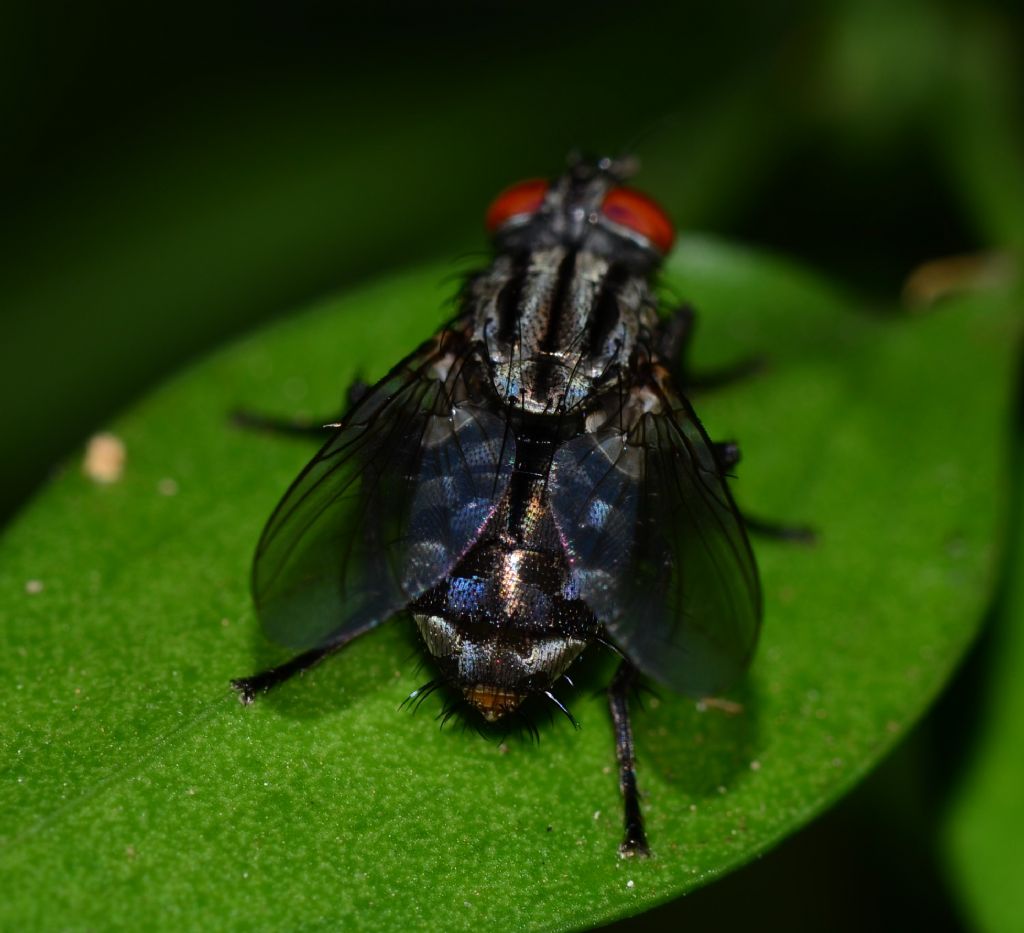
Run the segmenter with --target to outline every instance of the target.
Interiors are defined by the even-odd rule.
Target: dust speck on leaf
[[[84,474],[95,482],[103,485],[117,483],[123,475],[126,458],[126,449],[123,441],[113,433],[103,432],[92,436],[88,441],[82,467]]]
[[[709,710],[715,710],[726,714],[732,716],[741,714],[744,710],[743,704],[720,697],[707,697],[698,701],[696,705],[699,712],[705,712]]]

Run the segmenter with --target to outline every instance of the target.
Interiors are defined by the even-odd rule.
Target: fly
[[[330,438],[288,490],[263,530],[254,561],[252,591],[263,628],[269,639],[302,652],[283,665],[232,682],[243,702],[305,670],[403,610],[410,612],[440,676],[433,683],[450,685],[489,723],[505,718],[531,696],[544,695],[564,710],[551,688],[594,642],[612,645],[623,657],[608,690],[625,812],[624,856],[648,852],[637,787],[628,700],[640,674],[693,697],[715,696],[738,681],[753,657],[762,617],[761,585],[745,528],[727,485],[726,472],[740,459],[735,444],[713,444],[675,380],[672,369],[691,331],[692,310],[659,317],[653,281],[675,238],[672,224],[657,203],[626,185],[628,162],[575,160],[560,178],[520,182],[497,196],[485,219],[495,248],[491,263],[463,286],[457,316],[371,388],[361,388]]]

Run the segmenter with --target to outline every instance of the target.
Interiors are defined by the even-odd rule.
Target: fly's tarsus
[[[278,666],[269,668],[250,676],[231,680],[230,684],[238,692],[240,701],[245,705],[250,705],[258,695],[265,693],[317,664],[326,656],[339,648],[329,647],[307,651]]]

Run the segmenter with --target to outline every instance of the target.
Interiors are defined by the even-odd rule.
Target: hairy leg
[[[361,635],[376,627],[376,623],[361,626],[351,631],[346,631],[326,645],[308,650],[284,663],[267,669],[250,676],[231,680],[231,686],[238,691],[240,701],[245,705],[251,704],[257,695],[264,693],[311,668],[330,655],[338,651]]]
[[[687,361],[687,351],[693,336],[696,322],[696,312],[690,304],[683,304],[672,311],[669,316],[661,321],[657,335],[656,349],[662,359],[675,363],[683,374],[682,385],[684,392],[713,390],[755,375],[765,368],[765,359],[759,356],[747,358],[737,363],[700,373],[693,372]]]
[[[619,849],[621,856],[650,855],[640,808],[635,768],[635,751],[628,706],[629,694],[634,686],[638,671],[627,661],[622,661],[608,689],[608,700],[614,728],[619,772],[620,789],[624,799],[624,837]]]
[[[280,418],[246,410],[238,410],[231,414],[231,422],[242,428],[293,437],[305,437],[318,440],[324,440],[328,432],[336,428],[343,420],[340,416],[322,420]],[[350,385],[346,395],[348,409],[353,408],[366,394],[369,388],[368,384],[357,378]]]

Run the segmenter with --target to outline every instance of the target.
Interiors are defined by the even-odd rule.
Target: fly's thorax
[[[650,314],[652,303],[648,279],[631,265],[594,252],[557,245],[541,249],[499,255],[466,293],[475,338],[485,345],[493,384],[502,401],[528,413],[552,413],[574,408],[626,366]]]

